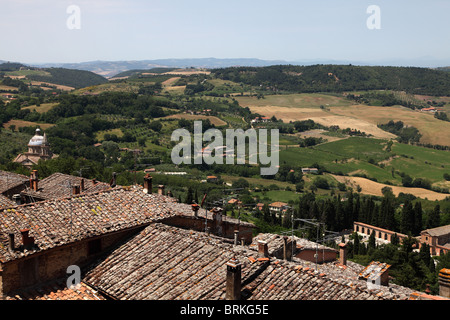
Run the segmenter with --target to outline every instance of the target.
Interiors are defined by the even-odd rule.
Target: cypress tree
[[[414,227],[413,234],[415,235],[419,235],[422,230],[423,227],[422,222],[422,206],[420,201],[417,201],[414,206]]]
[[[428,228],[432,228],[439,227],[440,225],[440,206],[438,203],[430,214],[428,221]]]
[[[408,234],[410,231],[412,234],[414,227],[414,218],[415,214],[411,201],[407,199],[405,202],[402,210],[401,221],[400,229],[401,233]]]

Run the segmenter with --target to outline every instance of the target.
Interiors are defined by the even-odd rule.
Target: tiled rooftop
[[[0,209],[2,208],[6,208],[11,207],[15,205],[15,202],[11,200],[7,197],[0,194]]]
[[[142,225],[173,216],[191,213],[191,207],[187,205],[174,203],[175,199],[160,195],[143,193],[141,188],[125,187],[117,187],[111,190],[97,193],[44,201],[0,210],[0,261],[4,262],[15,259],[34,252],[44,250],[82,239]],[[8,248],[8,233],[15,233],[16,243],[21,241],[21,229],[29,229],[29,236],[35,238],[36,247],[32,250],[16,250],[12,253]]]
[[[218,238],[214,237],[209,237],[204,233],[185,230],[160,224],[152,224],[133,239],[116,250],[102,262],[88,272],[83,281],[117,299],[136,300],[209,300],[224,299],[226,270],[225,265],[234,255],[243,263],[243,282],[258,270],[265,261],[253,263],[249,259],[254,253],[241,246],[234,247]]]
[[[10,172],[0,170],[0,194],[6,192],[6,191],[25,183],[30,179],[27,176]]]
[[[267,242],[268,249],[269,255],[276,255],[282,251],[283,245],[283,236],[277,234],[267,233],[261,233],[254,237],[250,248],[253,248],[257,250],[258,246],[258,241],[263,241]],[[297,248],[297,252],[302,249],[314,249],[318,248],[318,250],[322,250],[337,251],[337,250],[325,246],[308,240],[303,238],[301,238],[294,236],[294,240],[296,241]],[[288,235],[288,241],[291,241],[292,237]]]
[[[84,281],[92,287],[102,291],[117,299],[146,300],[162,300],[180,299],[207,300],[224,299],[226,282],[226,263],[233,257],[237,258],[242,265],[242,293],[244,299],[255,300],[312,300],[319,299],[336,300],[409,299],[413,291],[406,288],[399,289],[390,287],[368,288],[366,281],[358,280],[358,274],[349,268],[341,268],[336,264],[328,264],[315,270],[312,264],[298,259],[291,262],[271,258],[260,258],[256,251],[244,246],[234,246],[223,242],[218,238],[210,237],[198,232],[183,230],[159,224],[152,224],[133,239],[117,249],[87,273]]]
[[[68,288],[64,280],[61,279],[56,281],[15,292],[5,297],[5,300],[105,300],[105,298],[95,290],[84,283],[80,283],[78,287]]]
[[[92,180],[75,176],[59,173],[55,173],[39,181],[38,186],[38,192],[28,188],[21,193],[24,195],[34,198],[47,200],[71,196],[73,192],[72,186],[80,186],[83,179],[84,181],[84,188],[80,193],[91,193],[106,190],[110,188],[109,184],[98,181],[94,183]]]

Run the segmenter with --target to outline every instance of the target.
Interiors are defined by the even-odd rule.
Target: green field
[[[385,150],[388,141],[376,139],[351,137],[351,138],[323,144],[310,148],[291,148],[280,151],[280,163],[289,165],[306,167],[316,163],[324,167],[330,172],[342,175],[355,175],[366,176],[383,183],[388,182],[397,185],[401,185],[402,177],[397,173],[402,172],[412,177],[428,179],[433,183],[444,183],[443,173],[450,173],[450,152],[397,143],[394,142],[391,153]],[[393,167],[395,174],[391,175]]]
[[[269,105],[273,106],[295,108],[318,108],[321,106],[328,107],[333,106],[338,107],[345,106],[349,106],[353,104],[350,100],[348,100],[341,96],[337,95],[317,93],[304,93],[300,94],[271,95],[265,96],[262,100],[255,97],[241,97],[237,96],[236,99],[241,106],[253,105],[254,106],[265,106]]]

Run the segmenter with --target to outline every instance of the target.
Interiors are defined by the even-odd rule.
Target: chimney
[[[81,178],[80,183],[80,190],[81,192],[85,190],[85,179],[83,178]]]
[[[96,185],[97,182],[95,177],[93,180],[92,178],[92,184],[95,185]]]
[[[158,194],[160,195],[164,195],[164,191],[165,187],[164,185],[159,185],[158,188]]]
[[[16,204],[17,205],[21,205],[21,198],[20,194],[14,194],[12,198],[13,198],[13,200]]]
[[[35,191],[38,191],[38,172],[37,170],[33,170],[30,177],[30,188]]]
[[[291,261],[293,257],[293,249],[295,248],[296,244],[296,243],[297,242],[293,241],[288,242],[288,238],[287,236],[283,236],[283,259],[289,261]]]
[[[240,231],[236,230],[234,232],[234,245],[237,245],[238,243],[239,232]]]
[[[74,185],[72,189],[73,189],[73,195],[79,195],[81,192],[81,186]]]
[[[148,194],[151,194],[152,192],[152,175],[151,177],[148,173],[144,178],[144,189],[146,189]]]
[[[191,207],[192,205],[192,209],[194,212],[195,217],[197,217],[197,212],[198,214],[199,208],[200,208],[198,204],[192,204]]]
[[[113,188],[116,186],[116,174],[117,176],[116,172],[113,172],[112,175],[112,179],[110,181],[110,187]]]
[[[14,233],[9,233],[9,249],[12,251],[16,250],[15,249],[15,237]]]
[[[446,298],[450,298],[450,269],[445,268],[440,270],[438,279],[439,285],[439,295]]]
[[[20,231],[22,235],[22,242],[24,249],[30,250],[33,247],[34,243],[34,237],[29,237],[29,229],[23,229]]]
[[[226,265],[227,269],[226,280],[226,300],[240,300],[241,296],[241,263],[234,256]]]
[[[339,263],[342,265],[346,266],[347,262],[347,245],[344,243],[340,243],[339,246],[340,247],[339,252]]]
[[[259,240],[258,243],[258,255],[261,257],[268,257],[268,245],[266,241],[263,241]]]
[[[173,197],[173,195],[170,189],[167,194],[168,197]]]

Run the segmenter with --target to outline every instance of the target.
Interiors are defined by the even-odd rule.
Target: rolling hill
[[[39,68],[31,67],[18,63],[4,63],[0,65],[0,72],[3,72],[5,76],[10,76],[23,81],[30,80],[32,81],[43,82],[50,84],[60,85],[69,87],[78,88],[107,83],[107,79],[99,75],[89,71],[60,68]]]

